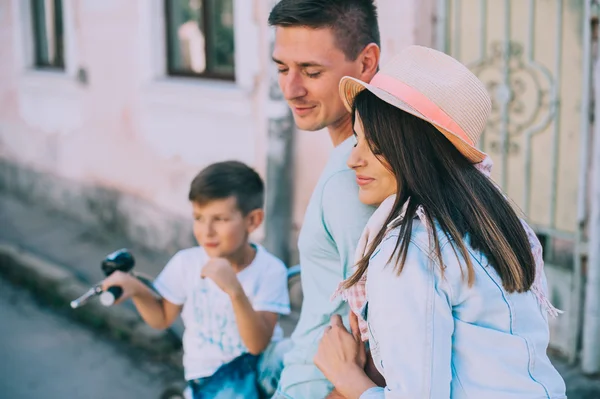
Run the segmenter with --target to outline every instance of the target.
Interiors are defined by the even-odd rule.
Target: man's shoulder
[[[329,155],[328,160],[322,174],[326,176],[335,174],[339,172],[346,171],[351,171],[347,164],[348,159],[352,150],[353,146],[352,142],[353,138],[348,138],[337,147],[334,148]]]
[[[358,186],[356,182],[355,173],[347,164],[347,161],[353,146],[352,142],[353,138],[349,138],[332,151],[330,158],[321,176],[322,185],[324,190],[350,190],[356,193],[358,190]]]
[[[356,181],[356,177],[354,171],[346,167],[345,169],[340,169],[326,175],[323,180],[322,188],[323,192],[330,194],[335,194],[338,192],[344,193],[345,192],[351,192],[357,196],[358,190],[358,185]]]
[[[321,202],[323,209],[332,209],[343,212],[351,211],[359,212],[368,219],[375,209],[371,206],[363,204],[359,199],[359,187],[356,181],[356,176],[354,171],[350,169],[344,169],[330,175],[328,179],[324,181],[322,187]]]

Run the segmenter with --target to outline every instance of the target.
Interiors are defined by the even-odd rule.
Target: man
[[[379,45],[380,41],[376,10],[373,0],[281,0],[271,11],[268,23],[276,28],[273,60],[278,65],[280,87],[292,111],[297,126],[303,130],[314,131],[326,128],[334,146],[307,208],[299,240],[300,263],[302,267],[302,282],[304,298],[300,319],[292,337],[293,348],[286,355],[276,398],[308,399],[327,397],[333,386],[314,365],[313,359],[323,332],[333,314],[341,314],[347,321],[348,307],[339,298],[331,302],[331,297],[341,281],[349,276],[354,262],[355,247],[373,208],[364,205],[358,201],[358,189],[354,172],[345,165],[354,143],[352,121],[338,94],[338,85],[342,77],[348,75],[369,82],[377,71],[380,53]]]

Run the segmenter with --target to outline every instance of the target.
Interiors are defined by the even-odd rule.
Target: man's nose
[[[289,101],[300,98],[304,97],[307,93],[306,88],[304,87],[302,79],[299,73],[289,71],[287,75],[283,76],[282,91],[286,100]]]

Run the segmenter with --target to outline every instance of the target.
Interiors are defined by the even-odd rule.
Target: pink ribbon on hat
[[[370,85],[374,86],[389,93],[408,104],[432,122],[437,125],[451,132],[472,146],[475,146],[472,140],[465,132],[449,115],[430,99],[420,92],[408,85],[390,76],[379,72],[371,80]]]

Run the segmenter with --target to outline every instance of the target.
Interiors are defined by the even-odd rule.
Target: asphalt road
[[[0,398],[19,399],[59,398],[64,399],[76,398],[95,399],[159,398],[163,390],[172,382],[177,380],[179,372],[120,343],[112,341],[98,333],[80,325],[54,310],[37,303],[29,292],[0,279]]]

